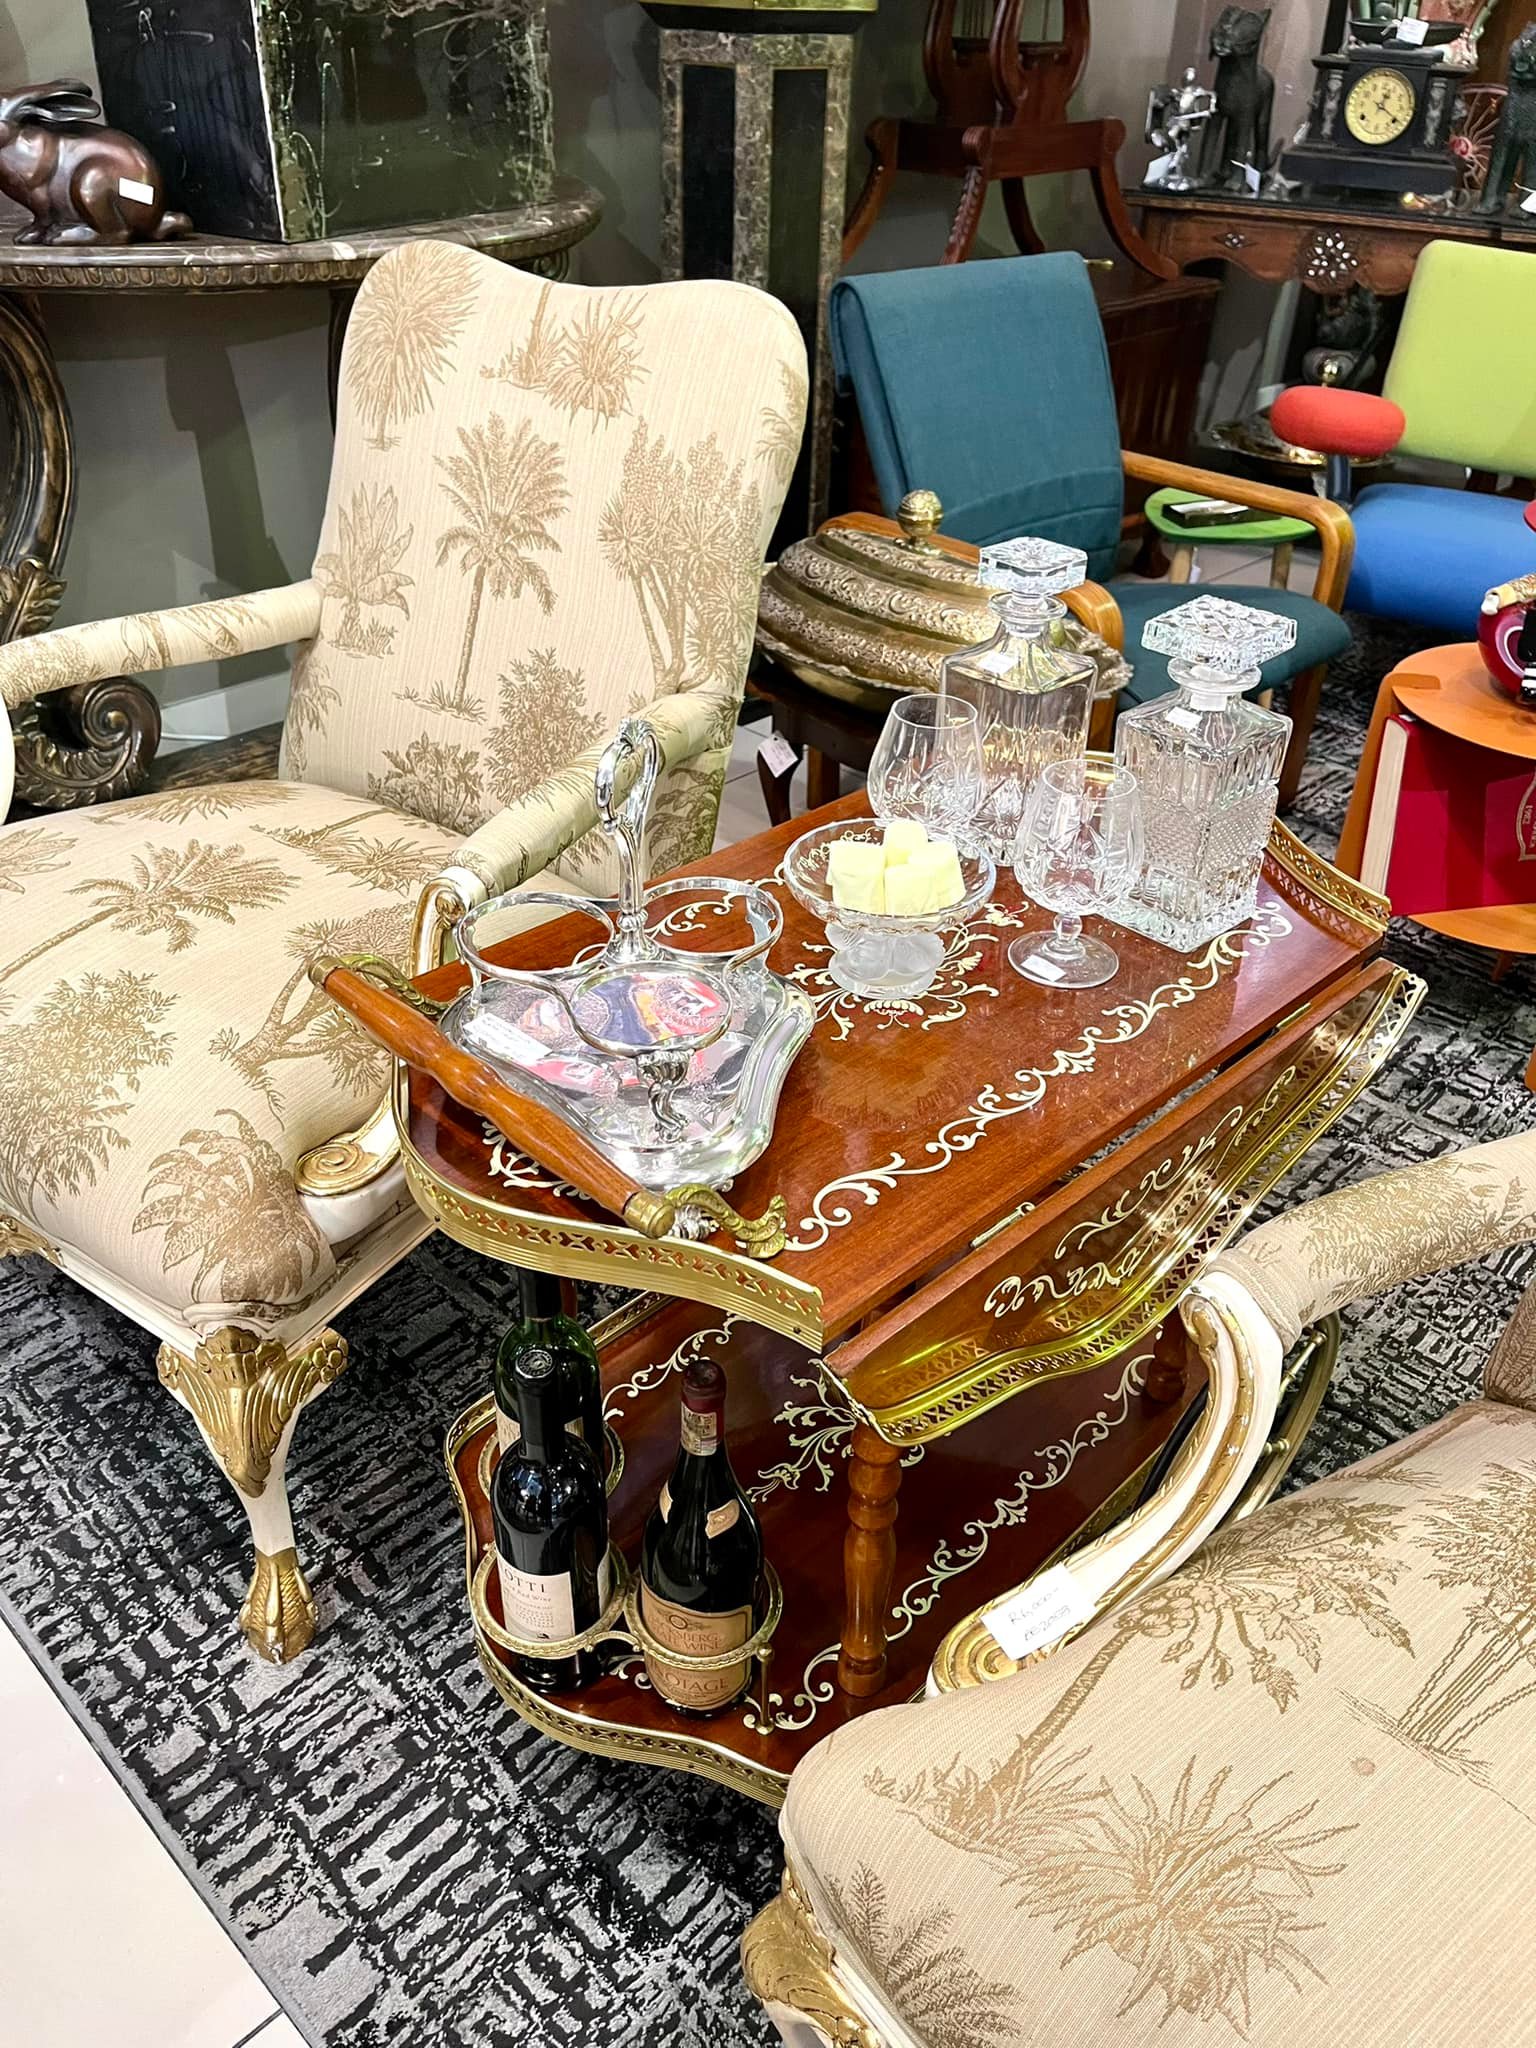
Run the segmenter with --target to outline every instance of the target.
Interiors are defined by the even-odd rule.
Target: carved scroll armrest
[[[1240,1496],[1269,1442],[1281,1392],[1284,1348],[1263,1310],[1231,1275],[1207,1268],[1180,1310],[1205,1364],[1209,1389],[1204,1410],[1157,1492],[1128,1518],[1046,1574],[1052,1606],[1069,1596],[1060,1612],[1077,1614],[1025,1661],[1051,1652],[1133,1596],[1171,1575],[1219,1525]],[[957,1626],[941,1642],[930,1673],[930,1691],[949,1691],[1012,1674],[1020,1668],[977,1614]]]
[[[320,590],[311,579],[246,595],[64,627],[0,645],[0,701],[13,710],[42,694],[124,673],[136,675],[190,663],[263,650],[311,637],[319,626]]]
[[[460,911],[538,876],[598,823],[592,782],[597,763],[612,735],[608,735],[476,830],[457,850],[450,865],[426,887],[424,902],[437,895],[456,898]],[[654,728],[661,743],[665,769],[672,769],[710,750],[731,744],[736,709],[735,696],[700,688],[654,700],[639,714]]]
[[[1248,1233],[1204,1270],[1230,1274],[1258,1304],[1286,1347],[1310,1324],[1346,1304],[1536,1237],[1536,1131],[1453,1152],[1427,1163],[1386,1173],[1303,1204]]]
[[[134,703],[152,722],[146,746],[151,754],[159,731],[152,701],[130,686],[110,682],[120,675],[135,676],[187,663],[262,650],[311,637],[319,625],[320,591],[312,580],[247,595],[61,628],[0,644],[0,705],[24,727],[35,723],[34,699],[63,692],[87,744],[106,751],[107,765],[95,764],[90,778],[109,794],[124,792],[106,777],[120,768],[132,788],[131,761],[138,757],[123,736],[123,720],[132,718]],[[15,782],[15,748],[11,717],[0,718],[0,820],[9,808]],[[124,757],[113,766],[114,749]]]
[[[1207,1368],[1209,1388],[1206,1410],[1157,1493],[1132,1516],[1058,1567],[1083,1616],[1039,1648],[1042,1655],[1129,1598],[1171,1574],[1211,1534],[1241,1494],[1270,1437],[1279,1396],[1283,1358],[1305,1327],[1353,1301],[1536,1237],[1536,1136],[1533,1131],[1370,1179],[1312,1201],[1259,1227],[1207,1263],[1180,1310]],[[931,1685],[944,1691],[1006,1674],[1018,1668],[976,1616],[946,1636],[935,1658]],[[1494,1398],[1536,1407],[1536,1307],[1517,1316],[1488,1369],[1488,1393]]]
[[[1238,476],[1222,474],[1123,450],[1123,467],[1127,477],[1161,488],[1178,488],[1198,495],[1223,498],[1270,517],[1289,517],[1310,525],[1318,535],[1320,547],[1319,567],[1312,594],[1317,601],[1336,611],[1341,608],[1350,573],[1354,549],[1354,528],[1347,508],[1331,500]]]

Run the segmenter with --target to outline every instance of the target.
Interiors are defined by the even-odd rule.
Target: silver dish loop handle
[[[651,806],[663,764],[662,746],[653,728],[641,717],[624,718],[613,741],[603,750],[594,777],[596,810],[603,831],[615,844],[619,867],[618,932],[609,952],[613,960],[627,963],[657,959],[660,949],[647,930],[642,862]],[[642,762],[622,803],[616,801],[617,781],[625,763],[638,755]]]

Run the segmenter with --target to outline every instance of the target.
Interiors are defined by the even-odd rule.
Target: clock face
[[[1351,88],[1345,103],[1345,123],[1351,136],[1363,145],[1380,146],[1396,141],[1411,125],[1417,107],[1412,83],[1400,72],[1384,66],[1364,72]]]

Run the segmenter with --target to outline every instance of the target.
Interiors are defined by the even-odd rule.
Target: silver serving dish
[[[689,1182],[719,1189],[760,1155],[771,1138],[782,1083],[815,1022],[809,996],[768,970],[765,957],[782,930],[783,910],[769,891],[735,879],[679,877],[647,887],[640,878],[645,829],[662,762],[660,743],[644,720],[630,719],[601,758],[595,778],[597,816],[619,854],[619,895],[593,899],[559,892],[524,891],[491,898],[460,919],[454,937],[472,984],[439,1020],[444,1035],[493,1066],[510,1085],[561,1116],[636,1182],[658,1192]],[[593,944],[563,968],[538,971],[505,967],[486,956],[497,922],[532,907],[587,918],[595,925]],[[735,933],[719,947],[703,944],[714,920]],[[617,801],[618,778],[631,761],[637,768],[626,798]]]

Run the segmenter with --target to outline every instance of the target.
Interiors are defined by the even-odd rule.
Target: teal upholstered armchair
[[[1295,795],[1327,663],[1350,643],[1340,611],[1352,554],[1352,530],[1345,510],[1326,500],[1122,451],[1106,345],[1085,264],[1076,254],[1051,254],[844,278],[831,293],[831,329],[839,376],[854,392],[884,510],[893,513],[906,491],[929,487],[943,500],[945,533],[983,546],[1023,533],[1040,534],[1086,550],[1090,577],[1108,584],[1123,617],[1123,644],[1135,676],[1122,698],[1142,702],[1168,688],[1166,659],[1140,646],[1146,621],[1189,598],[1186,586],[1111,579],[1122,530],[1125,479],[1227,497],[1258,511],[1301,519],[1318,533],[1321,559],[1313,594],[1222,584],[1222,597],[1282,612],[1297,622],[1296,647],[1264,668],[1264,687],[1287,686],[1294,731],[1281,782],[1282,803]]]

